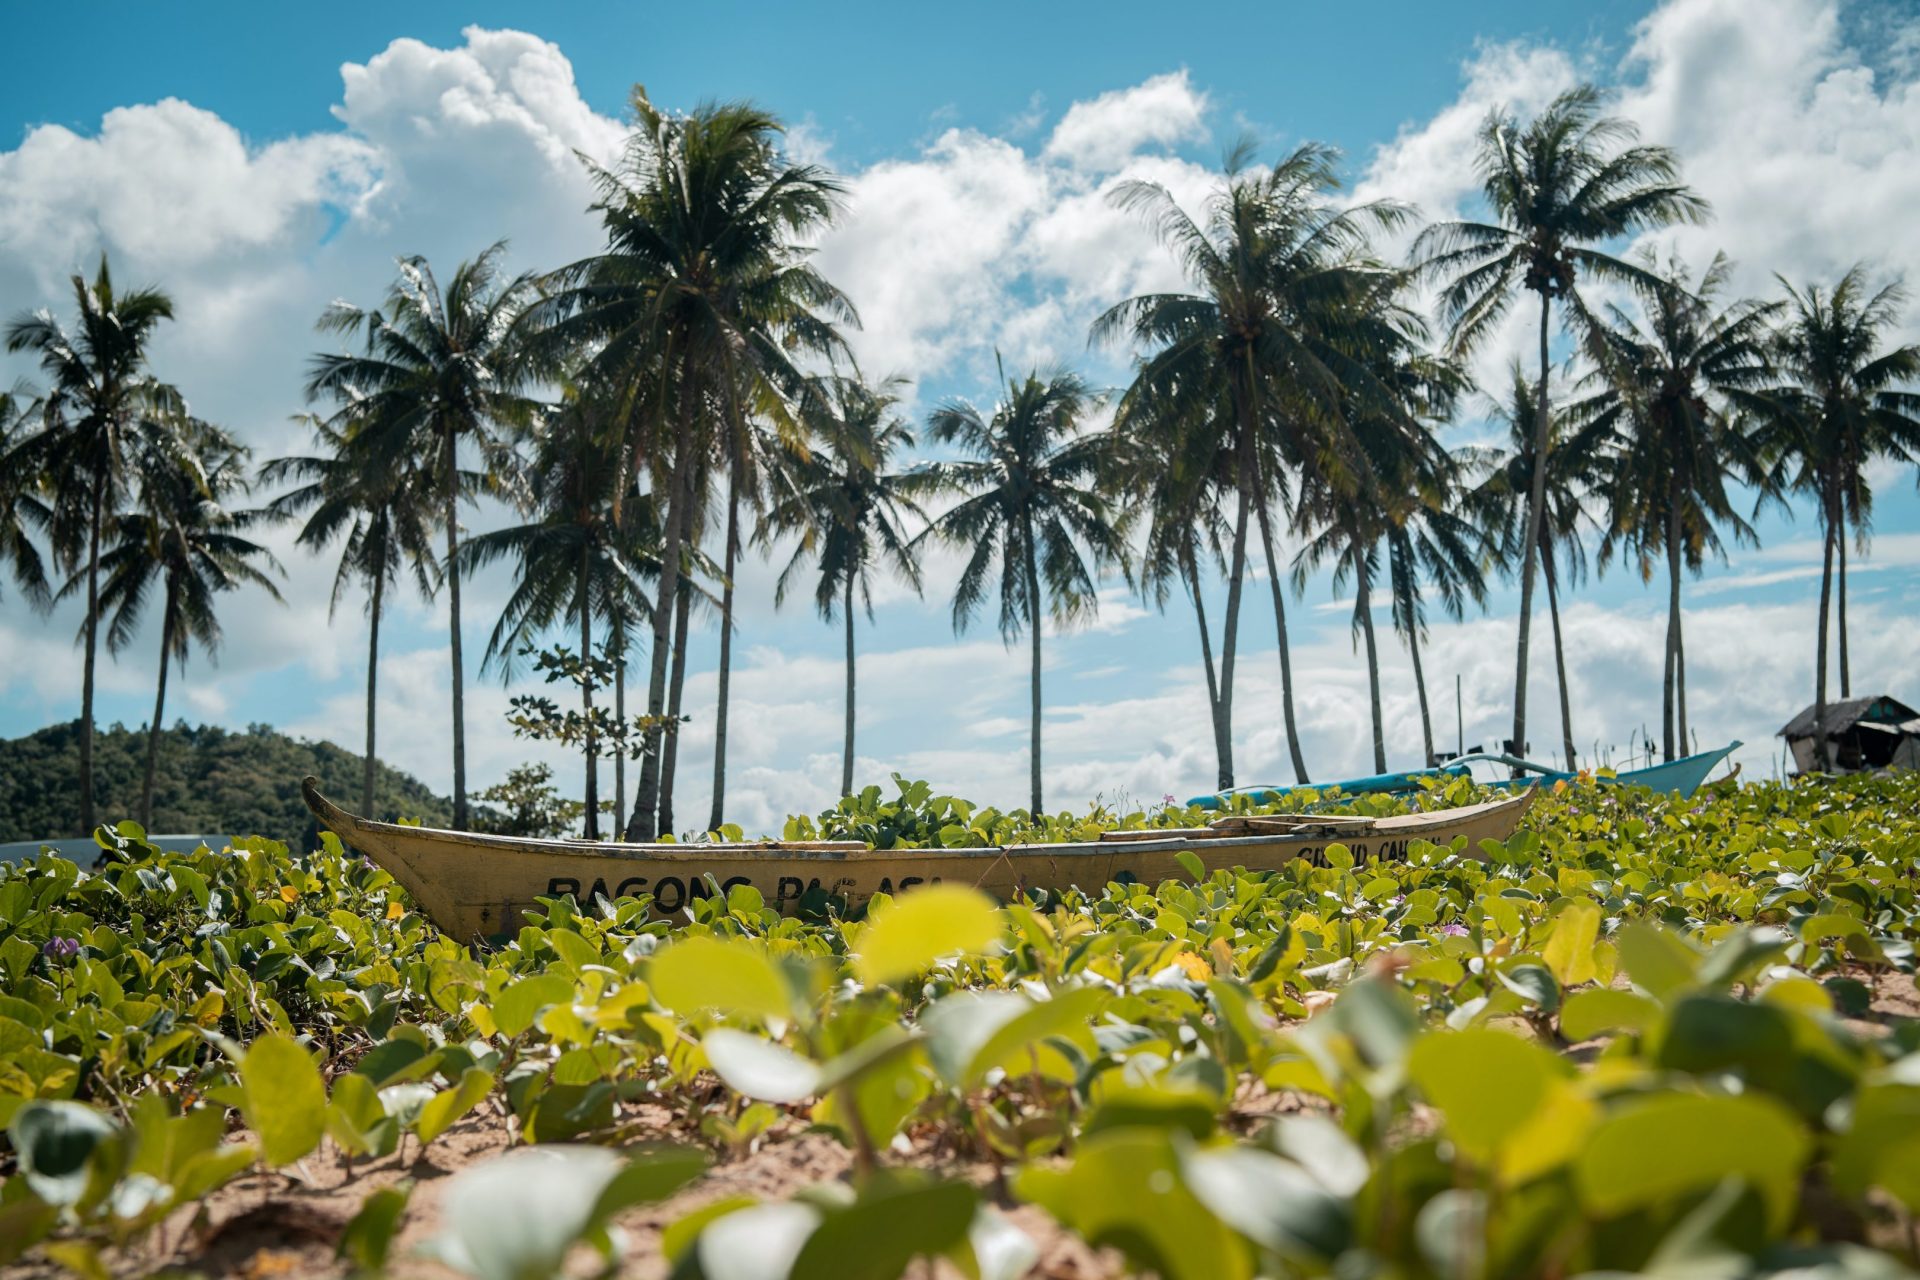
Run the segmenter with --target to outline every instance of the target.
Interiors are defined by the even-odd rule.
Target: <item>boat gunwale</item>
[[[940,858],[971,860],[1021,859],[1191,851],[1295,845],[1310,847],[1372,839],[1421,839],[1424,833],[1465,820],[1477,820],[1517,807],[1523,816],[1535,797],[1535,787],[1507,797],[1458,808],[1385,816],[1364,830],[1255,833],[1241,836],[1143,838],[949,848],[880,849],[851,842],[821,842],[812,848],[796,842],[639,843],[570,841],[461,832],[365,819],[331,802],[318,789],[318,780],[308,776],[301,784],[309,808],[330,828],[344,826],[374,838],[418,841],[439,854],[451,854],[453,845],[521,856],[605,859],[624,862],[687,863],[760,855],[770,861],[845,863]],[[1400,824],[1383,829],[1385,821]]]

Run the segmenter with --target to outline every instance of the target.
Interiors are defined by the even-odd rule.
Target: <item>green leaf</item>
[[[328,1096],[320,1073],[308,1051],[293,1039],[276,1032],[253,1041],[241,1061],[240,1072],[243,1094],[242,1110],[248,1124],[258,1138],[265,1161],[272,1166],[281,1166],[302,1158],[317,1146],[324,1129]]]
[[[6,1132],[18,1156],[20,1173],[33,1193],[49,1204],[61,1207],[78,1203],[87,1192],[94,1154],[116,1134],[117,1128],[108,1118],[79,1102],[34,1100],[25,1104],[13,1116]]]
[[[325,1121],[326,1131],[341,1148],[351,1156],[383,1156],[394,1151],[399,1135],[399,1126],[387,1113],[374,1086],[366,1076],[351,1071],[336,1078]]]
[[[974,889],[958,885],[940,884],[917,888],[893,901],[885,911],[878,913],[859,936],[855,964],[856,975],[868,986],[889,983],[921,973],[938,959],[956,953],[976,953],[988,949],[1002,937],[1003,921],[992,899]]]
[[[1175,860],[1187,873],[1195,883],[1204,882],[1208,877],[1204,864],[1197,855],[1188,850],[1180,850],[1175,852]]]
[[[759,1204],[722,1215],[705,1226],[693,1248],[700,1275],[710,1280],[787,1280],[809,1237],[822,1221],[822,1211],[809,1204],[791,1201]]]
[[[1559,1067],[1552,1055],[1510,1033],[1489,1029],[1471,1029],[1453,1033],[1429,1034],[1416,1042],[1407,1058],[1408,1075],[1445,1117],[1449,1136],[1464,1154],[1484,1167],[1493,1163],[1503,1143],[1522,1130],[1543,1102]]]
[[[1564,908],[1555,919],[1552,935],[1541,954],[1547,966],[1563,988],[1593,981],[1596,976],[1594,953],[1602,914],[1598,905],[1589,901],[1577,901]]]
[[[1350,1244],[1352,1224],[1347,1204],[1299,1166],[1276,1155],[1250,1147],[1230,1146],[1193,1151],[1183,1158],[1182,1171],[1187,1187],[1219,1220],[1268,1249],[1294,1261],[1329,1262]]]
[[[701,1043],[711,1067],[731,1089],[745,1096],[777,1103],[795,1103],[818,1093],[821,1083],[820,1066],[763,1037],[725,1027],[708,1030]]]
[[[360,1271],[378,1273],[384,1269],[391,1246],[410,1196],[412,1183],[404,1182],[376,1190],[364,1197],[360,1208],[344,1227],[336,1248],[336,1257],[353,1263]]]
[[[422,1143],[430,1143],[475,1107],[487,1096],[493,1085],[493,1075],[479,1067],[471,1067],[464,1071],[454,1087],[435,1095],[422,1106],[413,1131]]]
[[[1695,984],[1700,955],[1678,935],[1658,926],[1641,922],[1632,922],[1621,927],[1616,937],[1622,964],[1635,984],[1657,998],[1664,1000],[1670,995]]]
[[[766,1019],[790,1019],[795,1011],[786,983],[764,952],[752,943],[697,936],[674,943],[653,955],[647,977],[658,1002],[684,1016],[704,1010],[747,1014]]]
[[[1633,992],[1610,988],[1596,988],[1575,993],[1568,998],[1560,1014],[1561,1033],[1570,1041],[1584,1041],[1605,1032],[1619,1031],[1644,1032],[1658,1021],[1662,1010],[1656,1002]]]
[[[904,1274],[913,1257],[942,1255],[966,1239],[978,1198],[972,1186],[960,1181],[930,1181],[891,1173],[870,1183],[851,1207],[827,1215],[805,1241],[791,1271],[791,1280],[891,1280]]]
[[[1607,1217],[1658,1204],[1680,1195],[1709,1188],[1729,1177],[1743,1177],[1766,1201],[1775,1231],[1786,1226],[1797,1200],[1801,1172],[1812,1145],[1806,1129],[1783,1107],[1763,1097],[1668,1094],[1654,1097],[1607,1118],[1593,1132],[1574,1166],[1580,1198],[1593,1213]]]
[[[571,1002],[576,987],[572,979],[556,974],[546,974],[521,978],[503,989],[492,1005],[493,1016],[500,1033],[510,1038],[518,1037],[531,1028],[541,1011],[552,1005]]]

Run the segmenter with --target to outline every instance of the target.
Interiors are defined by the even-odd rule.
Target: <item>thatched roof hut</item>
[[[1886,694],[1827,702],[1824,720],[1825,735],[1829,741],[1829,767],[1832,772],[1860,772],[1896,767],[1920,770],[1920,712]],[[1798,774],[1814,771],[1818,766],[1815,729],[1816,707],[1811,704],[1779,731],[1792,752]]]

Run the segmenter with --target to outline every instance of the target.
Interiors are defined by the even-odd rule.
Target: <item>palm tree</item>
[[[31,436],[31,405],[35,397],[23,383],[8,392],[0,392],[0,560],[9,566],[13,577],[34,610],[43,611],[50,605],[51,595],[43,559],[29,529],[46,531],[51,525],[52,508],[47,500],[45,479],[24,444]]]
[[[643,594],[636,588],[641,566],[627,561],[612,514],[620,444],[608,440],[603,404],[574,393],[534,434],[531,466],[534,504],[526,522],[470,537],[461,549],[460,570],[471,573],[505,558],[515,562],[514,586],[488,639],[481,670],[496,666],[506,679],[513,673],[514,657],[555,624],[575,626],[583,660],[594,654],[593,619],[623,616]],[[598,759],[604,748],[596,737],[592,681],[581,683],[585,735],[585,838],[599,839]]]
[[[813,600],[822,618],[830,623],[839,608],[845,627],[846,694],[841,794],[852,794],[855,738],[855,596],[872,621],[872,577],[876,565],[886,564],[918,592],[921,588],[920,569],[906,525],[908,518],[927,522],[918,501],[932,492],[936,477],[929,469],[891,473],[885,468],[916,443],[909,426],[893,413],[898,404],[898,379],[870,388],[850,379],[832,379],[810,397],[808,419],[818,437],[818,447],[791,458],[779,481],[779,498],[771,505],[761,531],[762,540],[797,534],[797,546],[776,584],[776,604],[783,603],[796,577],[810,561],[819,569]]]
[[[445,537],[451,659],[454,828],[466,829],[470,816],[466,785],[463,662],[458,565],[458,504],[463,491],[457,457],[463,436],[491,456],[498,450],[491,429],[527,420],[534,406],[521,392],[529,373],[515,345],[514,323],[533,295],[532,278],[524,274],[502,283],[500,264],[506,245],[500,241],[457,269],[443,291],[424,257],[400,258],[397,275],[382,306],[364,309],[339,301],[321,317],[319,328],[345,334],[364,333],[364,350],[358,354],[320,354],[312,360],[306,391],[310,400],[326,395],[353,404],[353,413],[365,421],[366,445],[375,458],[401,469],[423,456],[439,455],[437,482]]]
[[[801,379],[793,360],[805,352],[838,355],[843,348],[832,322],[858,323],[851,305],[808,264],[806,243],[831,221],[842,188],[824,170],[788,162],[777,148],[782,128],[775,117],[746,104],[704,105],[685,117],[668,115],[636,88],[631,103],[635,122],[622,163],[613,170],[592,169],[608,241],[604,252],[554,272],[552,296],[533,316],[555,350],[593,350],[585,376],[618,389],[629,442],[627,467],[645,461],[656,471],[655,493],[664,493],[662,571],[654,612],[645,753],[627,837],[650,838],[657,830],[668,691],[669,629],[679,590],[683,546],[692,524],[689,488],[704,459],[719,453],[730,468],[730,511],[750,484],[747,418],[757,414],[790,440],[800,431],[787,406]],[[730,585],[738,525],[731,515],[724,579]],[[723,645],[732,624],[730,598],[723,601]]]
[[[403,569],[409,571],[423,598],[433,597],[443,576],[432,542],[439,510],[428,460],[403,460],[399,466],[373,454],[363,441],[364,422],[351,419],[342,427],[310,414],[301,419],[314,434],[322,453],[273,459],[262,468],[262,483],[297,485],[269,504],[276,518],[289,519],[309,513],[295,540],[316,553],[345,535],[329,601],[330,620],[350,582],[364,582],[368,589],[369,634],[361,812],[377,817],[376,768],[377,687],[380,634],[387,586],[399,583]],[[462,481],[475,488],[479,478],[468,472]]]
[[[987,598],[990,574],[999,576],[999,628],[1009,645],[1025,628],[1031,650],[1030,810],[1042,813],[1041,729],[1042,697],[1041,667],[1043,612],[1064,624],[1093,615],[1098,606],[1094,567],[1111,564],[1125,570],[1127,518],[1107,498],[1119,452],[1111,433],[1082,431],[1101,400],[1078,374],[1059,369],[1004,381],[1006,396],[986,418],[972,404],[953,400],[935,410],[928,425],[933,441],[956,446],[970,457],[934,465],[932,483],[962,496],[923,533],[970,553],[955,585],[952,614],[955,631],[964,631]]]
[[[1816,657],[1816,748],[1821,769],[1831,766],[1824,729],[1827,699],[1828,639],[1836,554],[1840,557],[1840,665],[1843,697],[1849,694],[1845,637],[1845,531],[1851,526],[1862,546],[1871,526],[1872,495],[1867,470],[1876,458],[1920,459],[1920,394],[1904,388],[1920,381],[1920,343],[1886,347],[1887,331],[1898,326],[1908,295],[1898,282],[1872,292],[1864,266],[1855,265],[1828,289],[1814,282],[1799,289],[1782,279],[1787,313],[1771,347],[1772,358],[1786,382],[1764,394],[1740,396],[1741,406],[1761,420],[1761,444],[1776,484],[1814,497],[1822,528],[1823,564]]]
[[[1603,566],[1619,546],[1633,553],[1643,582],[1651,578],[1654,554],[1664,552],[1668,573],[1668,624],[1663,677],[1663,754],[1668,761],[1688,752],[1681,597],[1682,566],[1697,572],[1708,553],[1725,557],[1717,526],[1726,525],[1739,540],[1756,541],[1752,528],[1735,511],[1727,482],[1730,471],[1750,484],[1764,484],[1763,465],[1745,428],[1728,410],[1729,396],[1763,387],[1770,372],[1765,350],[1776,306],[1746,301],[1721,306],[1718,300],[1731,269],[1723,255],[1716,255],[1696,285],[1687,286],[1684,267],[1675,260],[1661,266],[1649,252],[1636,258],[1640,273],[1632,286],[1640,316],[1609,304],[1604,321],[1589,330],[1588,350],[1595,362],[1594,380],[1600,388],[1590,409],[1617,440],[1602,487],[1611,512],[1599,552]]]
[[[1248,170],[1254,145],[1245,139],[1226,154],[1222,184],[1209,200],[1204,222],[1196,222],[1160,184],[1133,180],[1115,187],[1115,203],[1142,216],[1178,258],[1195,292],[1136,296],[1107,311],[1093,326],[1093,342],[1131,341],[1148,352],[1119,405],[1115,426],[1130,437],[1165,429],[1168,422],[1210,438],[1191,447],[1192,456],[1231,455],[1237,500],[1221,654],[1216,744],[1230,744],[1231,694],[1249,511],[1256,516],[1268,567],[1278,638],[1284,720],[1296,777],[1308,780],[1295,718],[1282,580],[1275,561],[1269,506],[1281,492],[1282,477],[1263,465],[1275,460],[1299,468],[1353,464],[1360,451],[1336,405],[1343,397],[1381,394],[1363,363],[1355,360],[1350,321],[1388,273],[1366,257],[1369,230],[1399,226],[1409,213],[1391,201],[1335,210],[1328,198],[1338,187],[1335,150],[1316,144],[1301,146],[1265,173]],[[1220,786],[1232,786],[1231,760],[1221,754]]]
[[[1577,289],[1581,275],[1614,282],[1645,283],[1645,271],[1595,247],[1654,227],[1704,220],[1709,206],[1679,180],[1679,161],[1668,148],[1639,143],[1637,128],[1626,119],[1603,115],[1600,91],[1589,85],[1566,91],[1525,127],[1504,110],[1491,113],[1481,128],[1477,161],[1484,196],[1496,221],[1452,221],[1428,227],[1415,246],[1424,270],[1443,281],[1439,301],[1453,329],[1451,350],[1462,356],[1486,339],[1522,291],[1539,294],[1539,365],[1535,451],[1542,459],[1550,455],[1550,339],[1556,298],[1578,332],[1585,333],[1597,323]],[[1523,539],[1512,742],[1515,751],[1525,751],[1527,679],[1531,618],[1547,468],[1536,468],[1527,501]]]
[[[1576,424],[1562,408],[1549,407],[1550,439],[1545,478],[1541,488],[1543,517],[1536,549],[1548,600],[1562,725],[1563,748],[1569,771],[1577,767],[1559,604],[1559,584],[1577,585],[1587,573],[1587,555],[1580,528],[1588,520],[1585,499],[1601,485],[1601,465],[1612,442],[1611,424],[1590,415]],[[1526,503],[1533,489],[1539,411],[1536,384],[1528,380],[1518,359],[1511,364],[1505,395],[1486,400],[1488,419],[1506,428],[1508,448],[1488,450],[1480,461],[1485,473],[1467,501],[1503,574],[1509,577],[1520,567],[1527,520]]]
[[[98,561],[104,580],[97,592],[100,610],[110,617],[107,640],[109,652],[117,655],[133,638],[154,585],[162,591],[160,659],[153,716],[150,723],[139,813],[141,825],[151,827],[158,744],[162,726],[170,662],[184,669],[192,641],[214,655],[221,640],[215,597],[248,584],[262,587],[278,602],[281,594],[257,562],[280,569],[267,548],[245,536],[255,526],[274,519],[269,509],[233,510],[225,503],[248,492],[248,452],[225,432],[199,420],[187,420],[178,433],[197,463],[192,468],[164,467],[150,469],[142,476],[136,508],[110,518],[107,531],[111,544]],[[79,591],[83,581],[77,573],[62,590],[62,596]]]
[[[148,348],[160,323],[173,317],[173,300],[157,287],[116,293],[104,253],[93,283],[71,277],[78,322],[71,332],[47,309],[14,318],[6,330],[6,350],[35,354],[48,383],[39,403],[41,430],[15,446],[9,458],[48,479],[52,500],[53,549],[57,563],[70,572],[84,557],[87,604],[82,639],[84,654],[80,744],[80,803],[83,834],[95,826],[93,747],[101,537],[106,518],[119,502],[128,477],[152,467],[184,463],[173,429],[183,409],[178,391],[154,377],[148,366]]]

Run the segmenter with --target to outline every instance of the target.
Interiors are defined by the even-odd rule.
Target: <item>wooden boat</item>
[[[1402,861],[1415,839],[1444,845],[1462,836],[1474,857],[1481,839],[1504,840],[1514,832],[1532,800],[1532,792],[1457,809],[1375,819],[1315,816],[1230,817],[1201,828],[1108,832],[1096,842],[961,849],[877,850],[859,842],[622,843],[535,839],[456,832],[366,820],[331,803],[310,776],[301,783],[304,801],[322,825],[394,876],[442,931],[463,941],[514,932],[536,897],[571,895],[580,903],[650,894],[656,918],[676,917],[692,899],[751,883],[769,904],[789,915],[825,895],[844,910],[856,909],[877,892],[896,893],[943,880],[973,885],[1004,901],[1026,890],[1098,889],[1113,881],[1153,883],[1186,875],[1175,854],[1191,851],[1208,868],[1277,869],[1296,857],[1323,863],[1327,845],[1342,842],[1358,860]]]
[[[1421,789],[1421,778],[1445,779],[1470,776],[1470,764],[1484,763],[1516,770],[1524,776],[1487,780],[1483,785],[1513,789],[1575,778],[1574,773],[1502,753],[1475,752],[1448,760],[1432,769],[1374,775],[1315,785],[1315,789],[1338,787],[1346,794],[1411,794]],[[1677,793],[1686,799],[1704,784],[1712,770],[1742,744],[1738,739],[1724,747],[1609,776],[1597,775],[1593,780],[1604,785],[1645,786],[1658,793]],[[1248,795],[1260,800],[1276,800],[1299,788],[1252,786],[1195,798],[1187,803],[1207,808],[1219,808],[1222,795]],[[1738,773],[1737,763],[1727,777]]]

